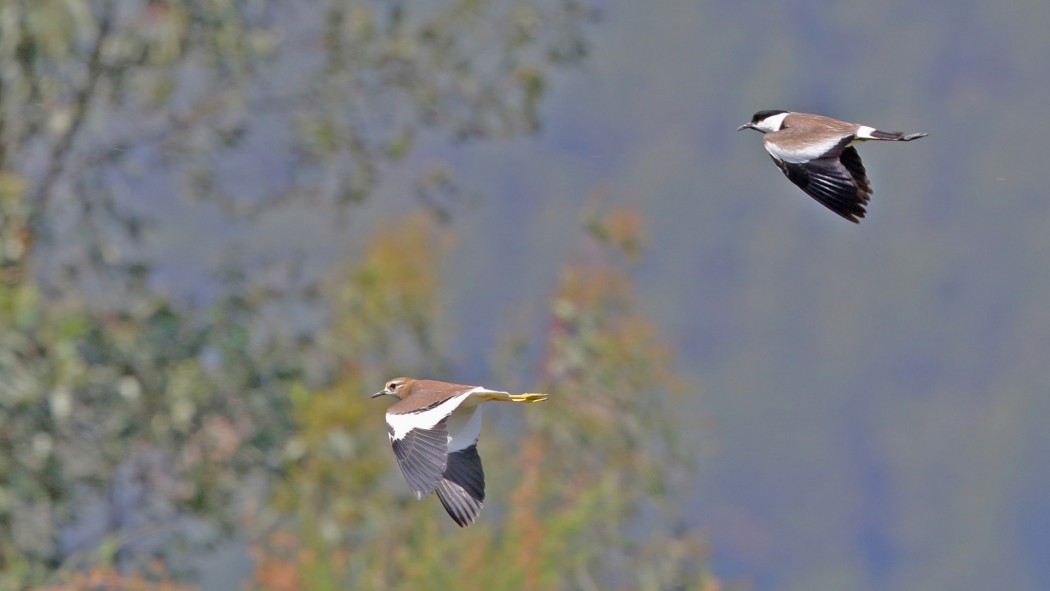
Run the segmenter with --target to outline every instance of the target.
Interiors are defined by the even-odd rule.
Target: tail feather
[[[916,133],[906,134],[902,132],[888,132],[879,130],[875,130],[869,133],[872,139],[891,141],[910,141],[924,137],[928,135],[927,133]]]

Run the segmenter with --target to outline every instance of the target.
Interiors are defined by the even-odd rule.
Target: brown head
[[[399,377],[390,380],[386,383],[383,390],[372,395],[371,398],[374,398],[386,395],[393,396],[399,399],[403,399],[409,395],[416,380],[406,377]]]

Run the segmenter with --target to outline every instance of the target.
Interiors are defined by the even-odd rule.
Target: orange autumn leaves
[[[412,500],[392,466],[380,415],[364,394],[388,367],[433,363],[442,261],[454,241],[449,229],[423,214],[378,227],[361,261],[329,285],[336,295],[331,335],[345,344],[346,360],[337,383],[325,389],[300,388],[292,399],[300,432],[294,437],[285,479],[271,497],[283,514],[296,516],[253,546],[255,588],[262,590],[370,588],[397,589],[453,588],[480,591],[561,589],[582,578],[603,582],[603,588],[632,589],[641,579],[707,591],[717,583],[704,569],[706,550],[696,536],[659,532],[650,539],[631,540],[628,530],[643,502],[670,510],[671,472],[692,469],[674,433],[669,403],[684,392],[684,380],[675,372],[673,349],[661,338],[656,326],[636,309],[631,271],[642,252],[642,218],[631,209],[590,207],[583,219],[588,235],[565,265],[550,297],[548,321],[540,334],[524,335],[539,342],[543,352],[530,383],[554,394],[545,412],[521,414],[513,441],[489,437],[482,451],[491,490],[482,519],[468,530],[450,530],[439,508]]]

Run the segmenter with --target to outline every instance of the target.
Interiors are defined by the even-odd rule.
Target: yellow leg
[[[523,393],[521,394],[509,394],[510,401],[515,402],[523,402],[528,403],[542,401],[546,400],[548,398],[548,394],[542,393]]]
[[[524,402],[528,403],[546,400],[549,394],[541,393],[533,393],[511,394],[503,392],[482,392],[474,395],[484,401]]]

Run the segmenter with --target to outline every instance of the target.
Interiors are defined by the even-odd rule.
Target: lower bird
[[[475,521],[482,507],[485,495],[485,482],[481,461],[476,447],[481,427],[481,403],[489,401],[522,402],[535,402],[548,399],[548,394],[536,393],[513,394],[479,387],[436,381],[400,377],[388,381],[382,391],[373,394],[372,398],[387,395],[400,399],[387,410],[386,417],[389,436],[399,467],[418,500],[434,491],[447,512],[459,526],[466,527]]]
[[[754,129],[764,134],[764,147],[784,174],[805,192],[842,217],[855,223],[865,216],[865,208],[873,191],[867,178],[865,169],[853,144],[869,140],[896,141],[909,141],[929,135],[925,133],[906,133],[881,131],[869,126],[845,122],[824,116],[780,110],[766,110],[755,113],[750,121],[737,129]]]

